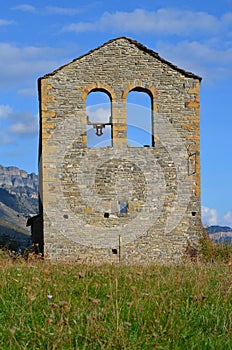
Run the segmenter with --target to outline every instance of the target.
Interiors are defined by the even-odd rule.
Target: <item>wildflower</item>
[[[47,297],[48,300],[51,300],[52,299],[52,295],[48,294]]]
[[[91,301],[94,305],[98,305],[100,301],[100,299],[94,298],[89,297],[88,301],[89,300],[90,303]]]
[[[28,298],[30,302],[34,301],[36,298],[36,296],[34,295],[28,295]]]
[[[66,301],[61,301],[59,305],[60,305],[60,307],[64,309],[69,310],[69,303]]]

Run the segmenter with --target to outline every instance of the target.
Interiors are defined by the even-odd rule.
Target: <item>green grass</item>
[[[8,260],[3,253],[0,259],[0,349],[48,349],[163,349],[204,349],[232,349],[232,282],[230,266],[225,264],[203,265],[188,264],[174,267],[151,266],[147,267],[135,266],[94,266],[75,264],[63,264],[53,265],[46,262],[36,261],[26,262]]]

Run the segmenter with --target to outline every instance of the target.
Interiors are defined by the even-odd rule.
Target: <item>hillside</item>
[[[35,173],[30,174],[13,166],[5,167],[0,165],[0,245],[14,246],[16,248],[27,246],[30,242],[29,238],[30,232],[26,226],[27,218],[38,213],[38,177]]]
[[[0,165],[0,201],[11,208],[20,213],[26,215],[37,212],[38,192],[38,176],[33,173],[29,174],[25,171],[12,166],[8,167],[4,167]]]

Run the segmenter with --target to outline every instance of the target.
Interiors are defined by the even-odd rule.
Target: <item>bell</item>
[[[98,136],[102,136],[103,135],[103,131],[101,130],[106,126],[102,125],[97,125],[95,126],[96,130],[96,135]]]

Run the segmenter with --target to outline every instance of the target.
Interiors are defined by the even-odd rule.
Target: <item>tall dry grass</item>
[[[77,264],[50,264],[45,261],[13,259],[2,253],[0,260],[0,349],[41,349],[53,350],[58,349],[186,349],[232,349],[232,289],[231,266],[227,263],[186,263],[180,266],[135,266],[111,265],[93,266]]]

